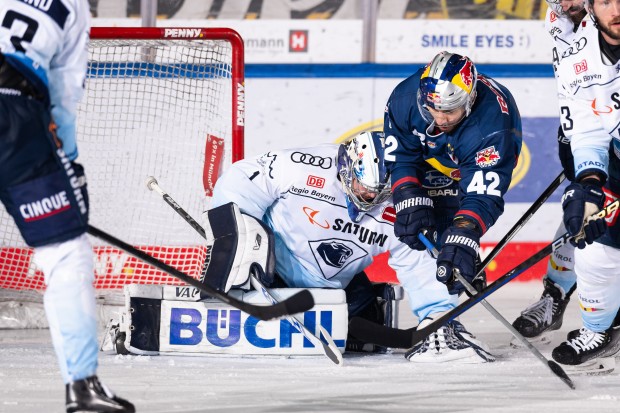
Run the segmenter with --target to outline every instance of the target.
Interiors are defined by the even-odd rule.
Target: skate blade
[[[530,338],[526,338],[531,344],[535,345],[539,344],[542,345],[546,345],[550,344],[553,340],[556,334],[557,330],[552,331],[547,331],[535,337]],[[525,348],[525,345],[515,337],[511,338],[510,345],[512,348],[519,349]]]
[[[567,365],[561,364],[567,374],[580,375],[592,376],[609,374],[613,372],[615,368],[615,357],[607,357],[605,358],[599,358],[587,361],[579,365]]]

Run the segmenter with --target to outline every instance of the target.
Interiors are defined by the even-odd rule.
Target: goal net
[[[92,28],[86,89],[78,111],[77,128],[79,157],[77,161],[85,166],[90,202],[90,223],[192,276],[199,276],[206,251],[202,238],[154,192],[150,192],[145,185],[146,178],[153,175],[184,209],[198,219],[207,206],[208,196],[218,173],[231,163],[243,157],[244,105],[244,81],[243,40],[232,29],[178,28]],[[27,298],[45,289],[42,273],[32,263],[32,249],[25,244],[11,217],[0,206],[0,224],[3,230],[0,240],[0,287],[5,298],[13,293]],[[95,254],[95,285],[98,291],[117,291],[128,283],[154,283],[179,284],[177,280],[113,247],[91,237]]]

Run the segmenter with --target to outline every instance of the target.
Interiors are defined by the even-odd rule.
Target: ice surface
[[[143,357],[100,354],[99,375],[106,384],[119,394],[135,403],[139,412],[401,412],[620,412],[620,367],[609,376],[571,376],[578,389],[572,391],[525,349],[513,349],[508,345],[511,334],[479,304],[460,319],[470,331],[489,344],[499,361],[491,364],[471,365],[414,365],[403,358],[402,351],[386,355],[365,355],[345,354],[345,366],[339,369],[324,357],[299,358],[169,357]],[[62,412],[64,408],[64,391],[47,330],[0,330],[0,412],[21,413]],[[490,297],[490,301],[511,323],[523,308],[537,300],[542,288],[540,282],[509,284]],[[574,298],[569,305],[564,325],[551,344],[538,347],[546,357],[550,357],[551,349],[565,337],[565,333],[580,326],[577,304]],[[405,306],[401,306],[401,325],[408,327],[415,324]]]

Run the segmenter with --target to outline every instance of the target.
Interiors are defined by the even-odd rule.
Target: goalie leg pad
[[[125,288],[126,310],[119,334],[126,333],[125,346],[130,353],[146,355],[167,354],[271,355],[288,356],[323,355],[323,349],[309,341],[288,319],[261,321],[241,311],[214,299],[198,301],[184,295],[168,300],[166,296],[173,297],[175,286],[132,286]],[[335,289],[310,289],[316,304],[313,309],[297,316],[310,331],[318,337],[320,324],[332,336],[337,347],[343,351],[348,327],[347,309],[344,291]],[[255,305],[265,303],[265,298],[261,292],[253,291],[248,293],[234,289],[229,295]],[[269,290],[277,299],[286,299],[301,289],[287,288]]]
[[[206,284],[220,291],[227,292],[233,288],[249,290],[249,276],[252,265],[259,265],[263,271],[258,271],[264,284],[270,285],[273,280],[275,267],[274,238],[272,231],[258,219],[241,213],[237,205],[230,203],[206,211],[204,215],[206,236],[211,249],[209,261],[205,263],[202,279]]]

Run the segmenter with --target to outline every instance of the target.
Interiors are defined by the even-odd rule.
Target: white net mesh
[[[90,57],[86,90],[78,111],[78,162],[84,165],[88,181],[91,224],[145,251],[192,276],[199,276],[205,252],[202,238],[161,199],[160,195],[147,189],[145,183],[148,176],[155,176],[163,188],[170,193],[181,206],[198,220],[206,205],[204,178],[207,141],[224,148],[223,166],[230,164],[233,157],[233,84],[231,69],[235,65],[231,43],[224,40],[208,40],[201,38],[187,40],[93,39],[90,45]],[[1,207],[0,224],[3,230],[0,240],[0,288],[11,290],[43,290],[44,286],[42,274],[31,264],[32,252],[24,243],[10,216]],[[176,280],[118,250],[91,238],[94,245],[96,289],[117,289],[128,283],[159,283],[176,284]]]

